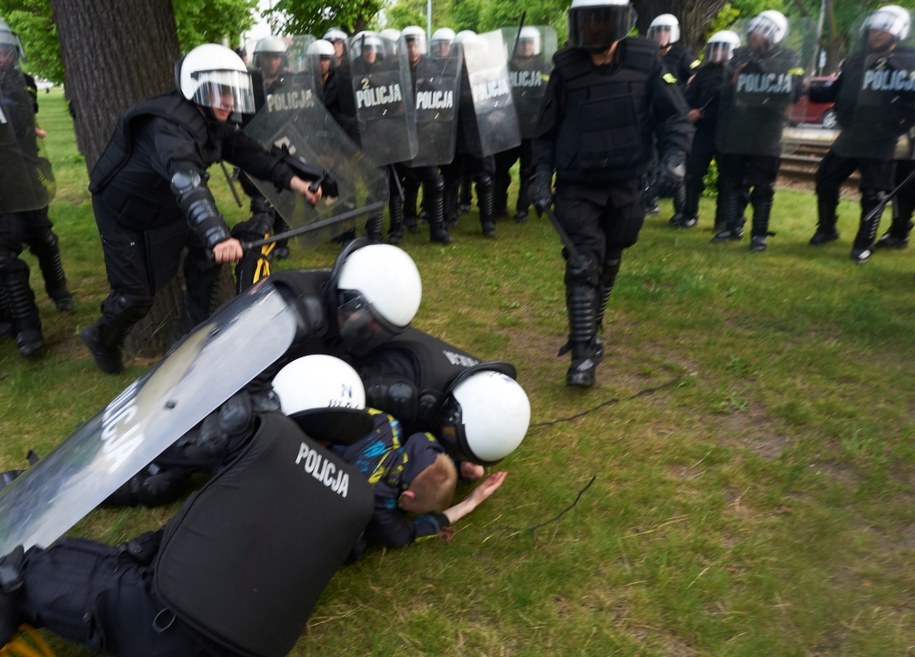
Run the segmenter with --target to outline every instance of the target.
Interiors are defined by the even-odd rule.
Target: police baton
[[[868,214],[861,222],[865,224],[883,212],[887,204],[905,187],[915,178],[915,170],[912,170],[905,179],[888,193],[875,208],[871,210]]]
[[[587,261],[583,258],[566,232],[560,223],[557,217],[551,207],[547,206],[542,209],[552,223],[562,242],[570,258],[575,261],[575,264],[581,268],[585,268]]]
[[[383,209],[385,205],[384,200],[369,204],[369,205],[322,220],[262,239],[249,242],[243,241],[241,243],[243,250],[248,250],[253,249],[285,239],[313,232],[349,219],[368,214]]]

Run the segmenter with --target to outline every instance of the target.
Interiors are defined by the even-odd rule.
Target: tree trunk
[[[645,35],[652,20],[659,15],[665,13],[670,13],[677,17],[681,28],[681,36],[680,43],[688,47],[696,54],[704,46],[709,25],[725,5],[726,0],[633,0],[632,4],[638,12],[637,28],[640,34]]]
[[[65,90],[71,107],[78,146],[90,172],[106,146],[121,113],[137,101],[174,89],[174,64],[180,55],[175,21],[171,3],[163,0],[51,0],[53,16],[57,28],[65,74]],[[180,326],[183,283],[177,278],[157,294],[151,312],[133,328],[124,346],[129,353],[150,357],[163,354],[186,327]],[[232,294],[231,275],[224,267],[228,283],[221,286],[223,300]]]

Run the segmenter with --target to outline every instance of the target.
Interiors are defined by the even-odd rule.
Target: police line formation
[[[714,242],[740,241],[750,205],[752,252],[766,250],[786,110],[804,91],[804,34],[777,11],[765,10],[740,27],[712,35],[698,61],[682,46],[676,16],[658,15],[645,38],[631,36],[636,14],[626,0],[572,0],[567,45],[558,49],[552,29],[534,25],[483,34],[407,27],[398,33],[328,31],[323,38],[269,37],[257,41],[250,70],[239,53],[213,43],[196,47],[176,64],[176,89],[127,109],[89,178],[110,288],[97,321],[80,334],[101,371],[121,372],[123,338],[150,309],[155,292],[176,276],[182,250],[187,291],[182,311],[189,329],[165,358],[45,458],[23,471],[3,472],[0,510],[0,642],[27,642],[28,626],[44,627],[91,650],[113,655],[192,654],[279,656],[291,650],[332,573],[371,545],[398,546],[453,531],[450,526],[494,493],[506,473],[484,474],[521,444],[530,423],[530,403],[510,363],[485,361],[411,326],[423,289],[415,262],[395,245],[426,221],[431,242],[448,243],[471,183],[476,188],[482,235],[495,236],[495,217],[506,215],[510,168],[520,159],[521,183],[514,218],[524,222],[531,207],[550,218],[562,239],[568,319],[569,386],[590,387],[602,356],[601,321],[626,249],[636,243],[645,215],[662,195],[674,197],[673,227],[696,227],[704,176],[713,157],[720,164]],[[841,183],[856,169],[861,172],[861,218],[850,258],[865,263],[875,246],[905,247],[911,226],[913,60],[907,10],[889,4],[864,17],[840,72],[830,83],[806,90],[812,100],[835,101],[840,132],[817,172],[818,221],[811,246],[838,240],[836,211]],[[21,253],[26,246],[38,257],[47,292],[61,311],[73,309],[47,209],[55,189],[50,164],[42,151],[35,82],[18,68],[24,52],[16,34],[0,22],[0,318],[25,358],[43,352],[40,320]],[[115,547],[63,535],[99,504],[154,506],[182,498],[200,473],[211,475],[162,529]],[[269,272],[270,260],[287,256],[289,234],[339,238],[343,247],[332,269]],[[229,229],[207,186],[209,166],[226,161],[251,202],[251,219]],[[221,264],[235,263],[239,295],[214,312],[209,304]],[[888,233],[875,239],[888,194],[898,207]],[[458,479],[481,480],[462,501],[453,503]],[[260,505],[260,499],[309,499],[309,504]],[[365,237],[356,238],[356,217],[365,217]],[[386,242],[383,235],[383,207],[390,215]],[[252,339],[269,327],[271,341]]]

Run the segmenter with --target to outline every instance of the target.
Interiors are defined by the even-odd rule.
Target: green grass
[[[669,203],[660,217],[648,217],[638,244],[627,252],[606,318],[605,355],[594,390],[572,390],[563,385],[567,359],[554,357],[566,334],[560,243],[546,220],[499,221],[495,241],[482,238],[476,214],[463,215],[451,246],[431,245],[427,235],[408,236],[404,245],[420,266],[426,291],[416,325],[479,355],[513,361],[533,404],[533,428],[521,448],[504,462],[509,480],[490,501],[462,523],[451,545],[432,541],[401,550],[376,553],[336,575],[293,654],[329,657],[348,655],[541,656],[898,656],[915,654],[915,308],[912,251],[880,252],[864,267],[847,259],[857,222],[857,205],[845,201],[840,210],[841,240],[817,249],[805,246],[815,224],[815,201],[809,193],[778,191],[768,252],[750,255],[746,244],[709,244],[713,199],[703,199],[700,228],[685,231],[668,228]],[[117,378],[99,373],[78,341],[77,328],[94,320],[106,288],[100,250],[86,190],[86,174],[59,94],[39,98],[60,189],[51,209],[77,305],[74,315],[57,314],[46,298],[39,301],[50,352],[36,363],[22,360],[10,340],[0,343],[2,468],[22,467],[26,449],[50,450],[149,365],[138,361]],[[96,511],[75,532],[114,542],[162,523],[175,509]],[[298,252],[291,266],[328,266],[337,250],[324,246]],[[211,184],[233,221],[241,218],[216,170]],[[593,483],[562,518],[531,531],[571,505],[593,477]],[[82,655],[81,650],[54,642],[61,655]]]

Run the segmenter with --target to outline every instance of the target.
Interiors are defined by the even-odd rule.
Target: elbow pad
[[[390,380],[376,379],[368,381],[365,387],[367,405],[390,414],[403,422],[415,421],[417,413],[417,393],[414,387],[408,382]]]
[[[177,199],[179,207],[186,216],[191,229],[201,238],[207,248],[212,248],[217,244],[229,238],[229,231],[217,209],[212,195],[197,172],[189,170],[176,172],[171,178],[171,188]]]

